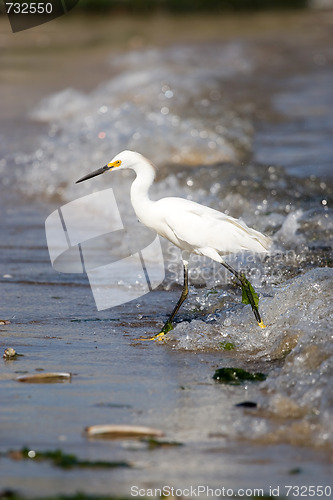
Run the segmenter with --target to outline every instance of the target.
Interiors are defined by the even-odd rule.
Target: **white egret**
[[[188,294],[188,266],[190,254],[194,253],[202,256],[206,256],[221,264],[236,276],[241,285],[243,294],[243,302],[250,304],[256,319],[260,327],[264,328],[258,309],[258,297],[243,273],[239,273],[223,260],[224,255],[245,251],[249,251],[257,253],[267,253],[271,243],[270,238],[255,230],[250,228],[243,222],[218,211],[189,200],[175,197],[169,197],[154,201],[149,198],[148,192],[155,178],[156,169],[152,163],[139,153],[131,151],[123,151],[114,157],[108,164],[81,178],[76,182],[78,183],[112,170],[131,169],[136,173],[136,177],[131,186],[131,202],[138,219],[145,225],[155,231],[181,249],[184,275],[184,281],[182,293],[171,314],[159,334],[155,335],[152,339],[161,339],[166,333],[172,329],[172,323],[175,316]]]

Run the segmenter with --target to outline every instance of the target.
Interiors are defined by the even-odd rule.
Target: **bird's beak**
[[[108,164],[88,174],[76,181],[76,183],[80,183],[81,182],[89,179],[104,173],[112,168],[111,164]]]

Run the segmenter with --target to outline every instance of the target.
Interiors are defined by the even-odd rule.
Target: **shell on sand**
[[[20,376],[15,379],[16,381],[24,383],[53,383],[70,381],[73,374],[65,372],[42,372],[44,373],[33,374],[29,374]]]
[[[120,438],[128,438],[151,437],[161,437],[165,434],[160,430],[155,428],[143,426],[129,425],[118,425],[112,424],[110,425],[96,425],[90,426],[85,428],[84,433],[89,437],[111,438],[115,439]]]

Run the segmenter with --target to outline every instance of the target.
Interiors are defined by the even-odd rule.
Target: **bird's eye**
[[[115,163],[115,167],[116,165],[117,167],[121,165],[121,161],[119,160],[118,159]]]

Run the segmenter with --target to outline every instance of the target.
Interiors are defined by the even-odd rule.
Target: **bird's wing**
[[[169,236],[163,234],[174,243],[186,250],[206,255],[205,248],[211,248],[221,255],[239,252],[247,250],[255,252],[263,252],[267,251],[270,245],[270,239],[259,232],[248,227],[245,223],[226,215],[226,214],[188,200],[175,198],[167,198],[159,201],[164,201],[163,213]],[[170,236],[173,235],[173,240]]]

